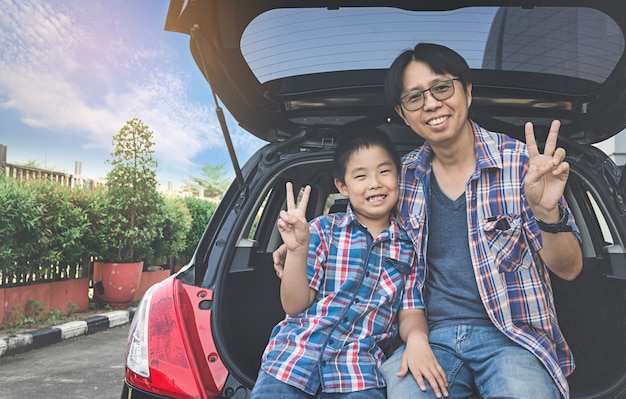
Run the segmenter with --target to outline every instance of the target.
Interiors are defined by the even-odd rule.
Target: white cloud
[[[109,149],[112,136],[132,117],[139,117],[155,134],[155,156],[161,164],[186,170],[191,166],[196,155],[208,149],[223,147],[223,139],[212,108],[189,98],[190,76],[169,62],[183,56],[189,57],[188,48],[171,49],[162,41],[155,41],[132,32],[140,31],[137,26],[125,26],[122,18],[115,20],[115,10],[121,2],[112,7],[106,2],[86,2],[81,1],[49,2],[42,0],[0,0],[0,28],[0,107],[17,112],[25,124],[54,132],[54,134],[80,137],[86,147]],[[260,143],[239,131],[240,137],[234,140],[249,146],[242,151],[248,155]],[[163,21],[154,24],[161,30],[148,31],[149,35],[172,34],[162,31]],[[126,16],[128,23],[134,19]],[[149,28],[141,27],[142,33]]]

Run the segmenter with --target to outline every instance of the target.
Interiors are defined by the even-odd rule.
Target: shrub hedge
[[[90,262],[99,255],[107,251],[104,234],[108,230],[106,224],[110,219],[106,191],[99,189],[92,191],[67,187],[54,182],[31,180],[23,182],[0,175],[0,252],[0,286],[8,287],[87,276]],[[216,206],[212,203],[198,198],[172,198],[161,196],[158,209],[160,222],[153,244],[145,262],[146,266],[159,264],[172,257],[177,257],[181,263],[189,261]]]

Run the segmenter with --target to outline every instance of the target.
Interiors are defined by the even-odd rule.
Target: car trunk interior
[[[583,238],[584,266],[582,274],[573,281],[564,281],[552,275],[554,295],[559,321],[576,361],[576,370],[569,378],[573,397],[606,397],[600,394],[621,382],[626,374],[626,279],[611,277],[611,258],[603,252],[607,238],[600,233],[600,224],[593,210],[599,206],[592,201],[593,195],[590,175],[571,173],[566,198],[579,224]],[[215,309],[221,333],[227,348],[228,365],[238,365],[234,372],[247,385],[253,384],[260,366],[261,356],[273,327],[284,317],[279,298],[279,281],[273,268],[272,253],[279,243],[272,241],[278,233],[270,233],[281,206],[284,189],[280,194],[280,186],[289,178],[295,185],[312,183],[317,196],[312,196],[318,204],[316,214],[320,213],[328,194],[332,192],[330,162],[318,162],[288,169],[269,183],[266,191],[276,194],[267,196],[257,228],[257,237],[251,251],[249,246],[240,246],[234,255],[231,271],[225,274],[219,295],[221,308]]]
[[[220,247],[216,255],[197,268],[196,282],[215,289],[212,329],[217,348],[232,377],[250,388],[254,383],[271,330],[285,315],[279,299],[280,281],[273,268],[272,253],[281,243],[275,224],[285,201],[285,182],[292,181],[295,187],[313,185],[308,220],[330,209],[333,189],[331,151],[319,151],[329,133],[360,126],[383,126],[394,142],[414,148],[415,135],[387,104],[381,92],[384,74],[396,54],[418,41],[430,41],[466,50],[473,76],[471,119],[492,130],[522,133],[525,121],[533,121],[537,132],[548,129],[553,117],[562,120],[559,140],[575,147],[579,143],[585,146],[607,139],[624,128],[623,110],[626,103],[624,71],[624,12],[617,2],[552,1],[470,2],[368,2],[346,6],[333,2],[247,2],[171,0],[165,30],[188,34],[193,57],[212,88],[217,114],[230,155],[235,155],[220,102],[243,129],[262,140],[274,143],[273,152],[260,155],[245,178],[236,160],[232,161],[241,195],[224,206],[233,225],[216,227],[215,239],[198,252],[211,251],[207,247]],[[575,357],[576,369],[568,379],[573,398],[626,398],[626,242],[626,192],[614,191],[616,174],[606,157],[582,147],[567,154],[572,168],[565,195],[582,234],[583,272],[572,282],[551,275],[556,310],[560,325]],[[318,139],[321,144],[313,150],[307,146]]]

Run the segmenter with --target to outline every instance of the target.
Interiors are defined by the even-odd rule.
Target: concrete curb
[[[103,331],[113,327],[123,325],[130,322],[134,315],[136,308],[132,308],[113,311],[89,317],[83,320],[72,321],[56,326],[28,332],[10,335],[0,339],[0,357],[26,352],[30,350],[39,348],[54,344],[71,338]]]

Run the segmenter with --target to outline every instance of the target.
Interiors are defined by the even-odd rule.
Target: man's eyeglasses
[[[400,98],[401,103],[405,110],[410,112],[420,110],[425,104],[425,93],[429,92],[436,100],[441,101],[448,99],[454,95],[455,91],[454,80],[461,80],[458,78],[453,78],[439,82],[425,90],[410,93]]]

